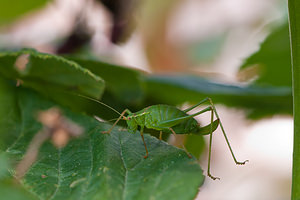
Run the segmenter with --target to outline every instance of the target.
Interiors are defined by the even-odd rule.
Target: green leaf
[[[211,125],[210,124],[200,128],[200,133],[199,131],[198,135],[186,135],[185,139],[184,144],[188,152],[195,156],[197,158],[199,158],[201,154],[204,150],[206,146],[205,144],[204,137],[202,136],[210,134]],[[215,120],[212,125],[212,131],[214,132],[219,126],[219,120]]]
[[[292,183],[292,200],[300,199],[300,141],[300,85],[300,31],[299,33],[300,27],[300,15],[299,11],[300,7],[300,2],[296,0],[289,0],[289,20],[291,41],[291,45],[293,77],[293,102],[294,108],[293,112],[294,116],[294,141],[293,160]]]
[[[7,154],[1,151],[0,154],[0,189],[1,199],[18,200],[30,200],[37,199],[27,191],[18,184],[17,181],[13,181],[12,178],[10,178],[8,170],[11,166],[10,167],[9,159]]]
[[[7,176],[9,167],[10,165],[9,166],[8,156],[3,152],[1,152],[0,155],[0,180],[1,180],[5,177]]]
[[[31,49],[25,49],[17,51],[4,51],[0,52],[0,74],[13,82],[11,83],[17,85],[17,80],[24,86],[35,90],[47,97],[53,99],[53,100],[74,110],[83,112],[95,111],[95,104],[76,95],[78,94],[95,98],[100,98],[104,91],[104,81],[98,76],[74,62],[58,56],[38,52]],[[103,113],[103,109],[99,111],[99,112]]]
[[[254,66],[258,68],[258,76],[256,80],[251,84],[254,85],[281,86],[287,86],[291,87],[292,83],[291,58],[290,60],[290,48],[289,35],[288,22],[279,27],[274,30],[265,40],[262,44],[258,52],[249,57],[241,67],[241,69],[249,68]]]
[[[0,134],[0,152],[6,149],[8,145],[12,144],[14,142],[18,135],[20,131],[20,127],[17,125],[20,123],[20,119],[18,106],[16,92],[16,87],[11,83],[4,79],[0,77]]]
[[[185,146],[188,152],[190,153],[197,158],[199,158],[201,154],[202,154],[205,149],[206,145],[205,144],[204,137],[203,137],[196,135],[187,135],[185,141]]]
[[[145,150],[139,134],[131,134],[125,131],[119,131],[120,127],[116,127],[110,135],[100,133],[110,128],[112,124],[101,123],[90,117],[81,114],[77,114],[62,108],[66,117],[80,125],[85,129],[85,133],[79,138],[71,140],[66,147],[59,149],[55,148],[50,142],[46,142],[40,149],[38,159],[29,170],[22,181],[22,183],[26,189],[37,196],[41,199],[161,199],[192,199],[196,196],[199,186],[203,183],[204,179],[200,167],[195,159],[190,159],[183,150],[169,145],[149,135],[145,135],[145,140],[149,151],[149,155],[148,159],[144,159]],[[8,147],[7,151],[12,159],[20,160],[23,156],[30,142],[36,133],[40,131],[42,127],[41,124],[36,121],[35,116],[38,111],[47,109],[56,105],[43,98],[30,90],[19,87],[16,90],[20,116],[19,124],[10,125],[21,127],[18,138]],[[2,107],[8,106],[5,103],[0,105]]]
[[[41,7],[45,5],[48,0],[14,0],[13,2],[8,0],[1,0],[0,3],[0,25],[11,22],[13,20],[28,12]]]
[[[96,98],[99,98],[103,92],[104,88],[104,81],[99,77],[95,75],[88,70],[83,68],[76,63],[58,56],[38,52],[31,49],[24,49],[19,51],[8,51],[0,52],[0,73],[10,79],[21,79],[24,83],[25,86],[31,87],[45,94],[50,91],[44,91],[47,87],[59,90],[70,91],[79,93]],[[22,56],[25,57],[23,62],[18,62]]]
[[[147,95],[150,102],[157,102],[177,105],[187,102],[194,104],[199,102],[207,97],[211,97],[214,103],[221,103],[233,107],[246,109],[248,117],[255,118],[277,114],[292,114],[292,104],[291,87],[274,87],[252,86],[243,86],[224,84],[193,76],[179,75],[177,76],[151,76],[145,77]]]

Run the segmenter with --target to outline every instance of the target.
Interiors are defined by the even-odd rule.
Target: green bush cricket
[[[80,95],[78,96],[84,97],[97,102],[111,109],[115,112],[117,112],[120,116],[108,131],[103,131],[104,134],[109,134],[121,119],[126,120],[128,127],[128,131],[135,134],[139,126],[140,128],[140,134],[145,148],[146,154],[144,157],[146,159],[149,155],[146,143],[145,142],[143,134],[144,132],[144,128],[152,129],[160,131],[160,139],[163,132],[167,133],[171,133],[176,136],[176,134],[183,134],[210,135],[209,143],[209,147],[208,166],[207,175],[214,180],[220,178],[215,177],[210,174],[211,151],[212,145],[212,134],[217,128],[220,125],[223,135],[229,148],[234,161],[238,165],[244,165],[248,160],[241,162],[237,161],[230,144],[224,129],[221,121],[214,105],[210,98],[206,98],[195,105],[188,108],[184,110],[181,110],[174,106],[166,105],[153,105],[145,108],[133,114],[130,110],[126,109],[121,113],[100,101]],[[199,123],[193,118],[200,114],[211,111],[211,119],[210,124],[204,127],[200,127]],[[189,115],[188,112],[203,104],[208,102],[210,104],[208,107],[193,114]],[[191,157],[189,153],[185,149],[184,145],[182,145],[188,156]],[[214,115],[217,118],[214,122]]]

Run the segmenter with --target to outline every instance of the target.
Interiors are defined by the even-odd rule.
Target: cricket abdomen
[[[136,118],[137,123],[140,125],[144,125],[148,128],[157,130],[161,130],[165,132],[170,132],[169,128],[171,128],[178,134],[187,134],[196,133],[198,129],[199,125],[197,121],[193,118],[187,119],[176,124],[174,124],[170,126],[164,126],[160,125],[167,121],[171,121],[175,120],[179,118],[188,116],[189,115],[174,106],[164,105],[155,105],[146,108],[136,113],[138,115],[144,113],[146,114],[140,116]]]

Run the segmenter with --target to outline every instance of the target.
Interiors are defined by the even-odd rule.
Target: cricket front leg
[[[121,113],[121,114],[119,118],[117,120],[108,131],[102,131],[102,134],[110,134],[113,129],[122,118],[124,118],[125,113],[126,113],[130,110],[126,109]]]
[[[160,131],[159,138],[161,141],[162,139],[162,131]]]
[[[145,142],[143,133],[144,127],[141,127],[141,128],[140,132],[143,143],[145,148],[146,154],[144,157],[145,159],[148,158],[148,153],[149,155],[147,147]]]

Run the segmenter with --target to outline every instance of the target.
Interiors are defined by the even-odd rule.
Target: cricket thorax
[[[138,125],[133,117],[129,116],[128,116],[126,121],[128,126],[128,131],[131,133],[135,133],[137,131]]]

